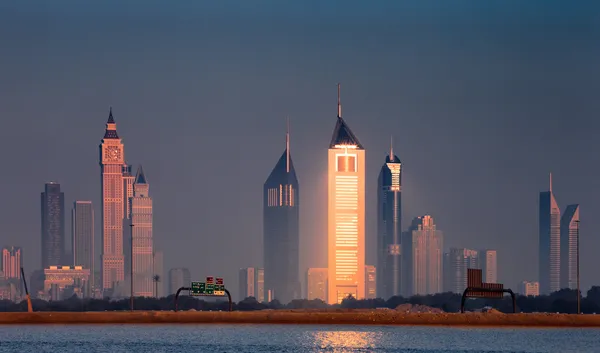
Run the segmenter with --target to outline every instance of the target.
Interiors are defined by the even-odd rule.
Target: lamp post
[[[580,282],[580,243],[579,238],[580,240],[579,231],[579,225],[580,221],[576,219],[575,224],[576,222],[577,240],[577,253],[576,257],[577,263],[577,313],[581,315],[581,303]]]
[[[130,224],[131,247],[130,256],[130,273],[131,281],[130,308],[132,312],[134,309],[134,280],[133,276],[134,274],[133,267],[134,263],[133,252],[134,254],[133,247],[133,230],[134,224]]]

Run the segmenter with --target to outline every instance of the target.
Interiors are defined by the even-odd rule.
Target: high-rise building
[[[497,266],[497,250],[484,249],[484,250],[478,250],[479,264],[478,268],[482,269],[483,279],[484,283],[498,283]]]
[[[185,268],[174,268],[169,270],[169,280],[168,278],[169,288],[168,295],[175,294],[179,288],[184,287],[189,287],[191,284],[191,275],[189,269]]]
[[[400,244],[402,232],[401,223],[402,206],[401,199],[401,163],[399,158],[393,153],[393,145],[391,145],[389,155],[381,169],[378,181],[378,200],[377,219],[378,223],[377,242],[377,293],[381,298],[388,299],[391,297],[400,295],[401,277],[401,244]]]
[[[404,272],[402,287],[403,296],[407,297],[413,295],[425,295],[438,293],[442,292],[443,282],[443,263],[442,259],[443,247],[443,233],[435,226],[432,216],[427,215],[414,218],[408,231],[403,233],[402,244],[402,256]]]
[[[45,191],[41,193],[41,232],[42,248],[41,246],[42,264],[43,268],[48,268],[49,266],[62,265],[65,260],[65,217],[64,194],[60,188],[60,184],[55,182],[50,182],[45,184]]]
[[[79,266],[90,270],[90,274],[93,274],[95,270],[94,233],[94,211],[91,201],[75,201],[73,206],[72,213],[71,231],[72,235],[73,266]],[[90,275],[89,279],[91,288],[94,288],[94,276]]]
[[[102,203],[102,288],[106,290],[114,288],[119,283],[124,281],[123,225],[124,213],[125,206],[123,173],[124,157],[124,146],[117,133],[116,127],[111,108],[106,126],[105,134],[99,147],[100,153]]]
[[[579,204],[573,204],[567,206],[561,219],[560,242],[560,260],[561,264],[560,271],[560,275],[561,279],[560,284],[561,289],[566,288],[573,289],[577,289],[577,247],[579,227]]]
[[[328,150],[328,304],[340,303],[346,297],[351,296],[357,299],[363,299],[365,295],[365,277],[364,273],[365,259],[365,149],[342,118],[340,98],[340,87],[338,84],[338,108],[337,121]]]
[[[154,273],[153,277],[154,287],[154,297],[160,298],[165,297],[164,288],[165,277],[164,274],[164,263],[163,252],[155,250],[153,254],[153,263]]]
[[[309,268],[307,272],[307,299],[310,300],[319,299],[325,302],[327,299],[327,284],[328,268]]]
[[[259,302],[265,302],[265,282],[264,269],[260,268],[251,268],[243,268],[239,270],[239,301],[243,300],[249,297],[253,297]]]
[[[377,298],[377,271],[375,266],[369,265],[365,265],[365,299],[373,299]]]
[[[540,295],[539,282],[532,282],[524,281],[520,283],[519,289],[519,293],[526,296],[538,296]]]
[[[448,287],[443,289],[454,293],[458,293],[462,294],[467,287],[467,269],[471,268],[476,269],[480,269],[480,263],[479,254],[477,250],[462,248],[451,248],[449,252],[447,263],[448,267],[444,267],[444,271],[447,273],[448,283]]]
[[[289,302],[293,299],[301,298],[299,276],[299,184],[290,153],[289,127],[286,136],[286,148],[264,184],[263,191],[263,250],[265,274],[265,288],[273,291],[275,299],[283,303]]]
[[[2,248],[1,258],[2,260],[2,273],[2,278],[8,280],[14,279],[15,280],[20,281],[21,277],[21,272],[20,270],[23,265],[22,248],[13,246],[12,246]]]
[[[552,189],[552,174],[550,174],[550,182],[549,191],[540,192],[539,197],[539,281],[541,294],[548,294],[560,290],[560,210]]]
[[[154,287],[153,278],[154,274],[153,265],[153,206],[152,199],[149,195],[149,186],[142,167],[140,166],[137,171],[133,188],[134,193],[129,202],[131,208],[130,212],[130,221],[133,250],[132,254],[134,296],[140,296],[150,297],[154,296]],[[130,253],[125,256],[131,256]]]
[[[131,205],[131,199],[134,195],[134,184],[136,176],[132,174],[132,165],[128,164],[124,164],[122,167],[123,181],[124,217],[126,219],[130,219]]]

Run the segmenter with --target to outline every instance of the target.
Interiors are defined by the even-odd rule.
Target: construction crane
[[[27,303],[28,307],[28,312],[31,313],[33,312],[32,305],[32,304],[26,281],[23,267],[21,267],[21,273],[23,281],[26,294]]]

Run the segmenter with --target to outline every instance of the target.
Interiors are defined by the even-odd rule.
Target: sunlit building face
[[[328,303],[339,303],[346,297],[350,295],[358,299],[365,298],[364,268],[365,259],[365,150],[341,117],[341,108],[339,108],[337,122],[328,152]]]

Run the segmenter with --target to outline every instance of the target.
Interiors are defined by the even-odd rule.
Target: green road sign
[[[217,279],[217,284],[214,283],[214,277],[207,277],[207,282],[191,282],[191,286],[190,295],[195,296],[221,296],[225,295],[225,287],[221,278]]]

